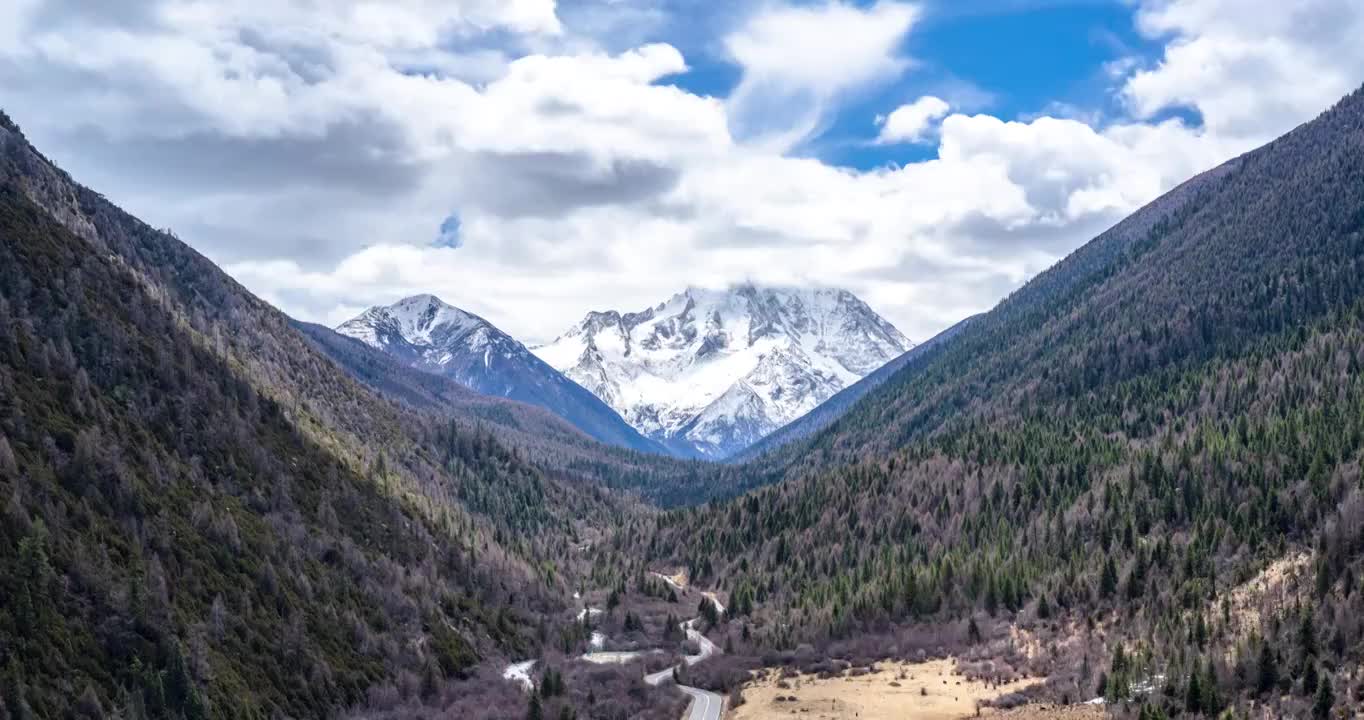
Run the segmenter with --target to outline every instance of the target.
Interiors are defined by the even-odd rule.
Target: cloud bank
[[[18,0],[0,9],[0,100],[42,148],[79,177],[158,226],[170,226],[257,293],[300,318],[336,323],[370,304],[433,291],[526,339],[548,339],[592,309],[647,307],[686,285],[722,285],[739,281],[842,286],[855,291],[916,340],[985,307],[1112,223],[1181,181],[1311,118],[1364,79],[1364,7],[1349,0],[1296,0],[1279,12],[1246,13],[1236,0],[1146,0],[1134,9],[1138,30],[1165,47],[1158,59],[1120,58],[1110,66],[1124,115],[1104,121],[1081,114],[1020,119],[956,112],[933,96],[889,108],[867,143],[921,143],[937,150],[927,160],[860,171],[811,157],[807,146],[848,102],[917,67],[905,49],[925,11],[904,2],[747,5],[713,41],[715,56],[733,67],[738,81],[723,98],[699,94],[674,83],[695,68],[675,44],[653,37],[619,48],[620,38],[593,35],[609,12],[666,13],[665,5],[635,0],[560,8],[551,0],[221,3],[192,0],[147,0],[110,5],[68,0]]]

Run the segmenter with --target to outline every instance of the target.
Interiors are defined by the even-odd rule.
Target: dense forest
[[[1083,247],[875,390],[826,430],[760,462],[783,467],[789,480],[734,500],[671,513],[619,541],[649,544],[657,562],[676,562],[702,582],[724,587],[740,621],[761,646],[778,648],[884,631],[894,624],[932,621],[968,642],[996,620],[1034,624],[1049,643],[1055,696],[1130,701],[1133,715],[1210,714],[1256,702],[1282,717],[1321,713],[1364,693],[1357,669],[1364,658],[1364,481],[1361,477],[1364,427],[1364,101],[1362,90],[1286,137],[1188,182]],[[1060,651],[1075,635],[1105,638],[1096,650]]]
[[[470,674],[481,660],[535,654],[561,620],[572,626],[568,597],[577,547],[641,510],[634,502],[540,466],[494,431],[509,410],[431,412],[383,397],[345,374],[282,314],[254,297],[169,233],[148,227],[72,180],[34,150],[7,116],[0,120],[0,500],[0,717],[325,717],[380,697],[435,697]]]

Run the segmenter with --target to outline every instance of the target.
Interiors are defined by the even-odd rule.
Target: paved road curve
[[[720,720],[724,704],[723,698],[715,693],[688,686],[678,685],[678,688],[691,697],[692,701],[687,716],[682,720]],[[669,668],[646,676],[644,681],[651,686],[660,686],[667,682],[672,682],[675,668]],[[698,655],[685,658],[690,661],[694,658],[698,661],[703,657]]]
[[[677,687],[692,698],[690,708],[685,720],[720,720],[724,704],[723,698],[715,693],[679,684]],[[693,626],[698,622],[694,619],[682,624],[688,639],[696,642],[699,647],[699,654],[684,657],[684,665],[691,666],[721,652],[719,648]],[[644,681],[651,686],[658,686],[673,680],[673,673],[676,667],[672,667],[646,676]]]
[[[720,720],[723,707],[723,698],[715,693],[685,686],[678,686],[682,691],[692,697],[692,702],[687,720]]]

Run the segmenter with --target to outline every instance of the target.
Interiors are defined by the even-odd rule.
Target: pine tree
[[[1262,641],[1258,662],[1257,689],[1259,694],[1264,695],[1273,691],[1278,682],[1278,673],[1277,658],[1268,640]]]
[[[546,699],[563,694],[565,687],[561,673],[553,668],[548,668],[543,675],[540,687],[540,694]]]
[[[168,659],[164,684],[166,699],[171,708],[182,709],[189,705],[195,690],[183,655],[178,644],[173,641],[167,641],[164,650]]]
[[[1118,582],[1116,566],[1111,556],[1107,558],[1103,568],[1100,583],[1100,596],[1105,599],[1112,597],[1117,589]]]
[[[8,441],[4,436],[0,436],[0,477],[16,477],[18,473],[17,463],[12,449]]]
[[[1298,633],[1300,656],[1304,661],[1316,655],[1318,649],[1315,626],[1311,612],[1304,610],[1301,616]]]
[[[1306,664],[1303,674],[1303,694],[1306,696],[1312,696],[1318,691],[1319,675],[1315,663],[1309,660]]]
[[[1333,691],[1329,677],[1321,680],[1313,707],[1313,715],[1320,720],[1324,720],[1329,718],[1335,702]]]
[[[28,631],[32,637],[41,637],[46,629],[51,610],[49,594],[52,572],[47,553],[45,528],[39,523],[34,526],[33,531],[18,544],[20,585],[16,613],[19,627]]]
[[[1222,710],[1222,702],[1217,689],[1218,681],[1211,657],[1206,662],[1203,673],[1201,706],[1204,713],[1210,716],[1214,716]]]
[[[1191,713],[1200,713],[1203,708],[1203,701],[1204,691],[1202,687],[1202,681],[1199,670],[1194,670],[1190,674],[1185,695],[1185,711]]]
[[[1111,702],[1128,699],[1130,691],[1129,662],[1123,646],[1119,644],[1115,648],[1104,693],[1105,697]]]
[[[1167,720],[1168,717],[1163,709],[1143,703],[1138,716],[1138,720]]]
[[[705,619],[709,625],[715,625],[719,620],[718,606],[708,597],[703,596],[698,605],[698,613]]]
[[[1208,629],[1205,619],[1201,613],[1197,616],[1193,632],[1193,640],[1200,649],[1205,648],[1208,640]]]
[[[1144,553],[1139,551],[1136,556],[1133,568],[1128,578],[1126,595],[1128,600],[1134,600],[1138,599],[1144,595],[1146,586],[1146,577],[1147,571]]]

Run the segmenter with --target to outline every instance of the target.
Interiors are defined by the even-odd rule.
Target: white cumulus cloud
[[[1138,117],[1150,117],[1173,106],[1197,109],[1209,132],[1262,141],[1298,124],[1358,86],[1364,59],[1364,3],[1351,0],[1288,0],[1257,6],[1241,0],[1145,0],[1137,13],[1138,28],[1147,35],[1168,42],[1160,63],[1129,76],[1121,92]]]
[[[771,5],[762,9],[722,41],[728,54],[743,71],[741,82],[728,99],[732,122],[741,137],[760,140],[782,150],[807,138],[816,130],[837,98],[898,75],[911,63],[900,51],[900,45],[921,13],[917,5],[883,0],[865,9],[838,0],[816,5]]]
[[[881,121],[881,131],[877,141],[884,143],[919,142],[926,139],[935,122],[939,121],[949,113],[951,107],[946,101],[934,96],[924,96],[911,103],[898,107]]]

